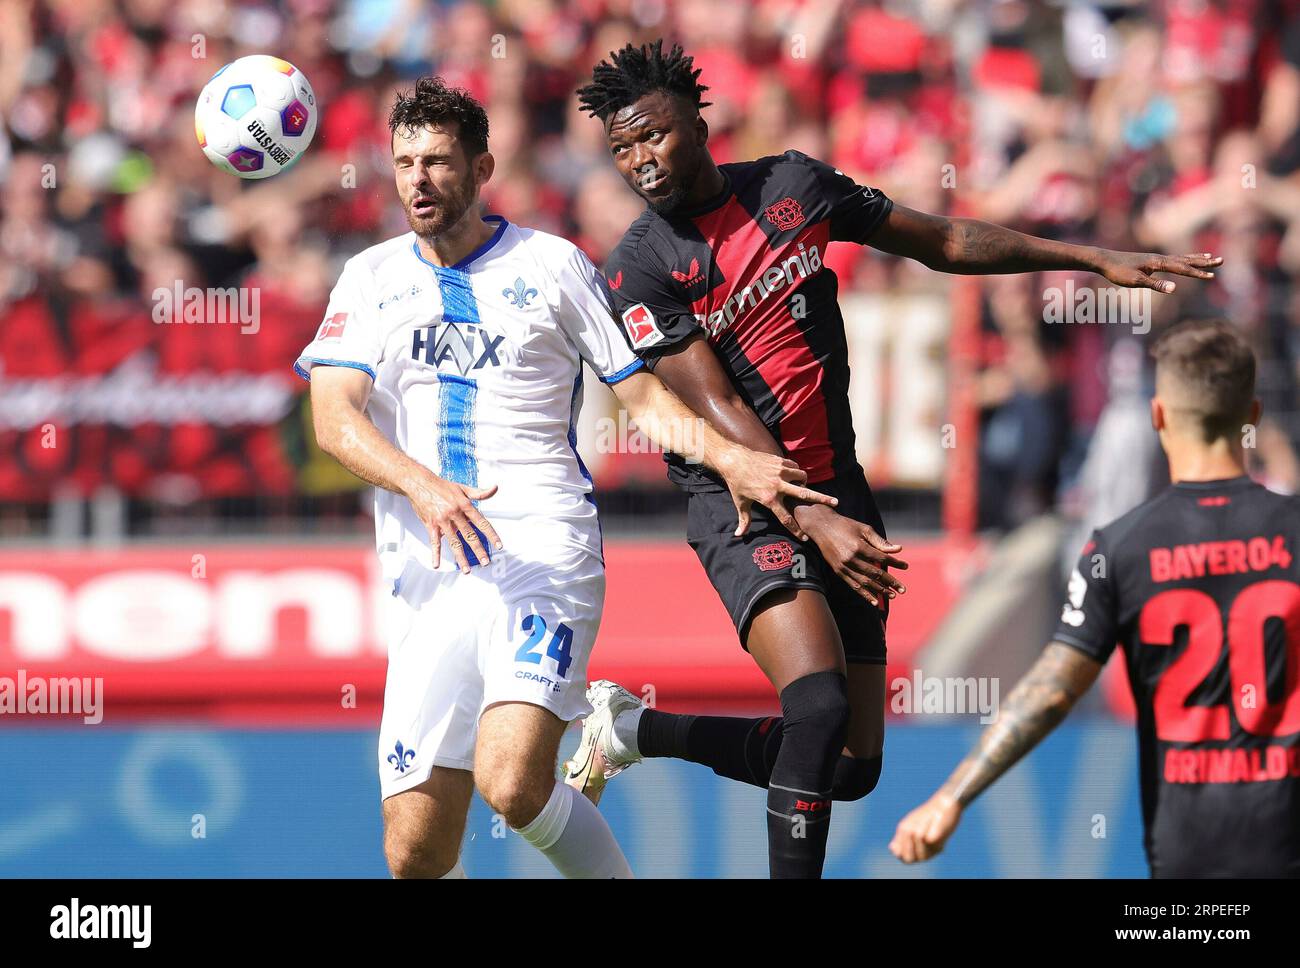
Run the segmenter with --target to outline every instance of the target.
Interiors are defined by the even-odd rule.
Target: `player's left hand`
[[[1212,279],[1215,275],[1210,270],[1222,264],[1222,258],[1206,253],[1173,256],[1156,253],[1137,253],[1100,249],[1095,256],[1095,270],[1109,281],[1117,285],[1130,288],[1148,288],[1158,292],[1169,293],[1175,291],[1175,283],[1169,280],[1155,278],[1153,273],[1168,273],[1202,279]]]
[[[899,823],[889,846],[892,853],[904,863],[912,863],[928,860],[940,853],[959,823],[962,811],[960,804],[950,795],[941,791],[905,816]]]
[[[719,463],[718,469],[729,489],[738,514],[738,525],[734,534],[738,537],[746,533],[751,522],[751,505],[757,502],[771,511],[784,527],[801,540],[807,540],[807,536],[799,526],[784,502],[788,499],[811,504],[823,504],[833,507],[839,502],[835,497],[804,488],[808,476],[794,461],[771,454],[757,452],[737,445]]]

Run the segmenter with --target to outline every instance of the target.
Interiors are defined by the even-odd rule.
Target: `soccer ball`
[[[309,146],[316,130],[319,112],[311,85],[301,71],[283,59],[261,54],[242,57],[219,69],[200,93],[195,110],[195,128],[198,142],[206,156],[215,166],[244,179],[263,179],[293,166]]]

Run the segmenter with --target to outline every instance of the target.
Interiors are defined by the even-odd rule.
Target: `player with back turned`
[[[884,606],[905,588],[887,569],[905,567],[899,546],[884,539],[884,525],[857,458],[850,411],[846,338],[834,273],[824,265],[831,241],[862,243],[951,273],[984,274],[1069,269],[1095,271],[1116,285],[1172,291],[1174,283],[1153,277],[1157,271],[1207,279],[1218,258],[1119,252],[1034,238],[986,222],[929,215],[906,208],[800,151],[720,166],[710,156],[699,72],[681,49],[656,43],[638,48],[628,45],[594,67],[591,83],[578,91],[582,108],[601,120],[614,166],[648,206],[606,262],[605,277],[633,348],[673,391],[723,433],[750,447],[795,459],[817,490],[838,497],[837,509],[795,508],[795,534],[761,513],[745,538],[734,537],[735,517],[715,476],[669,457],[669,477],[689,492],[688,538],[730,614],[741,641],[779,693],[783,717],[755,719],[677,715],[641,709],[636,697],[612,683],[595,683],[588,695],[594,706],[568,780],[594,796],[607,777],[644,757],[671,756],[709,765],[717,774],[766,788],[770,871],[774,877],[818,877],[822,871],[832,800],[858,800],[875,788],[882,766],[885,696]]]
[[[1136,705],[1146,852],[1153,877],[1300,877],[1300,562],[1294,557],[1300,536],[1300,499],[1271,493],[1244,474],[1243,433],[1258,422],[1261,407],[1254,397],[1255,359],[1241,337],[1226,322],[1200,321],[1171,327],[1155,344],[1156,390],[1150,416],[1169,461],[1171,487],[1094,534],[1081,551],[1054,639],[1004,703],[997,719],[937,793],[900,822],[890,848],[904,863],[925,860],[939,853],[967,805],[1055,727],[1096,679],[1117,643],[1121,647]]]

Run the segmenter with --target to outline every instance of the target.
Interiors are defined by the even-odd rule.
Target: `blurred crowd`
[[[148,350],[157,378],[198,371],[267,373],[291,383],[287,364],[312,334],[342,259],[407,227],[393,198],[386,119],[395,91],[428,72],[467,88],[487,105],[497,171],[484,196],[489,208],[513,220],[575,239],[599,264],[642,207],[607,163],[600,124],[578,112],[573,92],[607,51],[662,36],[681,42],[704,73],[713,156],[724,163],[799,148],[918,210],[975,216],[1054,238],[1112,247],[1223,254],[1226,264],[1212,283],[1188,283],[1152,301],[1155,328],[1182,315],[1225,315],[1249,333],[1261,357],[1261,396],[1271,417],[1251,449],[1256,473],[1278,489],[1300,490],[1296,389],[1300,342],[1300,0],[1033,3],[1020,0],[501,0],[495,3],[364,0],[0,0],[0,382],[105,373]],[[1152,435],[1139,431],[1150,374],[1131,327],[1045,323],[1042,293],[1067,279],[1033,275],[980,280],[979,318],[963,338],[977,370],[973,398],[980,411],[980,524],[1005,529],[1049,507],[1091,508],[1124,501],[1106,467],[1151,465],[1150,475],[1127,475],[1129,490],[1159,485]],[[59,477],[104,473],[125,490],[184,490],[185,468],[201,467],[205,487],[219,494],[337,487],[338,479],[317,467],[304,477],[306,446],[293,418],[244,436],[214,415],[189,423],[86,430],[77,458],[39,446],[39,425],[0,424],[0,445],[18,457],[0,462],[0,495],[27,494]],[[251,52],[274,52],[306,72],[324,109],[314,145],[296,169],[263,183],[243,183],[211,166],[196,147],[191,106],[198,91],[221,64]],[[149,321],[149,294],[180,279],[193,286],[258,285],[266,325],[253,340],[230,328],[167,335]],[[943,292],[952,281],[917,265],[846,245],[829,260],[845,289]]]

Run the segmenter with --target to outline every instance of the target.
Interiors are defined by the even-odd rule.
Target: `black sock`
[[[767,813],[770,875],[775,879],[819,879],[823,867],[831,813],[831,792],[835,771],[847,734],[849,711],[845,676],[837,672],[820,672],[798,679],[783,690],[780,697],[784,716],[783,738],[768,788]]]
[[[647,710],[642,714],[638,727],[638,746],[642,757],[669,757],[682,759],[708,766],[718,775],[766,788],[780,748],[782,738],[781,719],[777,717],[750,719],[734,717],[678,715]]]
[[[781,748],[785,721],[780,717],[749,718],[681,715],[647,710],[642,713],[638,728],[638,746],[642,757],[668,757],[687,760],[710,767],[717,775],[765,788],[769,785],[773,768]],[[859,759],[841,754],[837,762],[832,787],[832,800],[849,801],[860,799],[873,790],[880,775],[882,757]]]

